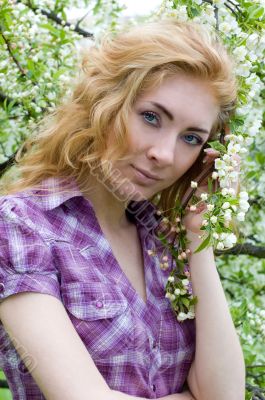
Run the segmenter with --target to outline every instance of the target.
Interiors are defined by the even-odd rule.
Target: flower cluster
[[[185,235],[186,228],[182,223],[182,211],[180,207],[174,221],[173,225],[166,216],[163,219],[163,211],[157,210],[157,215],[162,216],[161,221],[158,228],[157,235],[162,244],[163,251],[160,257],[160,267],[163,271],[170,270],[165,289],[166,290],[165,297],[169,299],[170,303],[178,321],[182,322],[188,319],[193,319],[195,316],[195,305],[198,299],[193,295],[190,278],[190,274],[188,266],[188,257],[191,253],[190,249],[187,246],[187,241]],[[158,253],[157,249],[149,249],[147,253],[151,256],[157,257]],[[171,266],[169,263],[169,257],[165,253],[167,250],[171,255]]]
[[[192,20],[196,22],[206,24],[209,29],[218,29],[220,35],[234,57],[236,64],[236,72],[239,83],[239,100],[236,114],[231,122],[230,133],[225,136],[225,144],[221,145],[218,141],[208,144],[220,153],[214,164],[214,169],[208,182],[209,193],[201,193],[199,197],[192,196],[188,210],[195,213],[203,202],[207,211],[203,214],[202,228],[203,234],[201,233],[202,243],[197,252],[211,245],[218,250],[225,250],[234,246],[237,242],[238,238],[234,231],[235,222],[240,229],[240,224],[246,220],[245,215],[249,208],[249,196],[246,185],[241,190],[235,187],[241,176],[245,176],[251,173],[254,178],[253,191],[258,191],[263,197],[265,188],[265,179],[261,176],[257,180],[257,162],[251,158],[246,158],[246,154],[257,144],[258,148],[258,162],[265,164],[265,158],[261,155],[265,150],[265,133],[262,137],[262,114],[264,110],[262,103],[261,94],[264,87],[262,80],[262,74],[257,73],[260,69],[261,62],[264,58],[265,42],[264,37],[259,30],[258,21],[262,16],[262,6],[258,0],[252,5],[245,6],[244,12],[248,13],[248,25],[240,20],[240,8],[243,4],[233,3],[235,10],[231,13],[232,1],[229,9],[228,3],[222,0],[215,0],[211,2],[200,0],[194,0],[189,2],[164,0],[155,18],[174,16],[179,20]],[[173,308],[177,309],[181,296],[176,297],[173,288],[173,284],[177,286],[182,281],[180,277],[166,286],[171,292],[166,294],[171,301]],[[180,254],[185,254],[186,248],[184,237],[186,233],[180,231],[178,235],[181,246],[175,255],[175,259],[179,261]],[[197,182],[191,182],[191,188],[197,189]],[[218,181],[218,189],[212,190],[215,181]],[[239,172],[239,159],[241,159],[240,172]]]

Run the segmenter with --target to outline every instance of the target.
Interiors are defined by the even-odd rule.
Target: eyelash
[[[140,114],[143,116],[144,120],[147,124],[152,125],[157,128],[161,127],[160,126],[160,119],[158,115],[155,112],[151,111],[145,111]],[[203,144],[203,140],[199,137],[195,135],[191,134],[187,134],[189,135],[185,135],[184,137],[192,137],[198,140],[196,144],[191,144],[194,146],[200,146]],[[156,125],[146,119],[146,116],[150,116],[155,117],[159,125],[156,124]],[[189,144],[191,143],[186,141],[187,144]]]
[[[158,115],[154,112],[150,111],[145,111],[142,113],[141,114],[146,122],[151,125],[153,125],[157,127],[158,127],[160,126],[156,125],[153,124],[145,118],[148,114],[148,116],[152,116],[156,118],[157,121],[160,125],[160,119]]]

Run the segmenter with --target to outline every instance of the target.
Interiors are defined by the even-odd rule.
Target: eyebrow
[[[174,117],[172,113],[168,110],[161,104],[156,102],[149,102],[153,105],[159,109],[172,121],[174,121]],[[209,131],[206,130],[202,128],[196,127],[188,127],[187,130],[200,132],[200,133],[209,135],[210,134]]]

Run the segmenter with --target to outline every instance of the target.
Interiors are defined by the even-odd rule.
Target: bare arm
[[[161,400],[196,400],[191,394],[191,393],[187,391],[179,394],[173,394],[158,398]],[[108,400],[126,400],[139,399],[139,397],[133,397],[117,391],[112,391],[112,397]],[[143,399],[146,400],[148,399]]]
[[[128,395],[121,392],[111,390],[98,370],[85,346],[75,330],[62,303],[53,296],[30,292],[32,293],[20,293],[9,297],[0,304],[0,318],[15,347],[47,400],[83,400],[87,399],[108,400],[140,400],[140,398]],[[180,394],[163,397],[164,400],[188,400],[193,398]],[[31,360],[30,365],[26,365],[28,360]]]
[[[188,381],[189,387],[197,400],[244,400],[245,375],[244,361],[240,343],[229,310],[224,293],[215,264],[213,250],[210,248],[190,256],[190,267],[191,277],[194,294],[198,296],[198,303],[195,308],[196,314],[196,348],[195,359],[190,370]],[[192,250],[196,249],[200,243],[197,235],[189,231],[188,238],[193,241],[189,247]]]

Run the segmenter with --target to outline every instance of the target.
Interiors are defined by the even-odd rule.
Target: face
[[[124,182],[119,188],[120,195],[130,195],[130,200],[149,199],[155,194],[170,186],[175,182],[191,167],[198,157],[203,146],[208,140],[212,126],[216,120],[219,110],[218,104],[207,82],[186,75],[180,74],[165,80],[158,88],[147,91],[136,100],[128,122],[129,132],[129,147],[126,161],[117,161],[113,167],[120,172]],[[114,134],[110,133],[109,144],[114,140]]]

